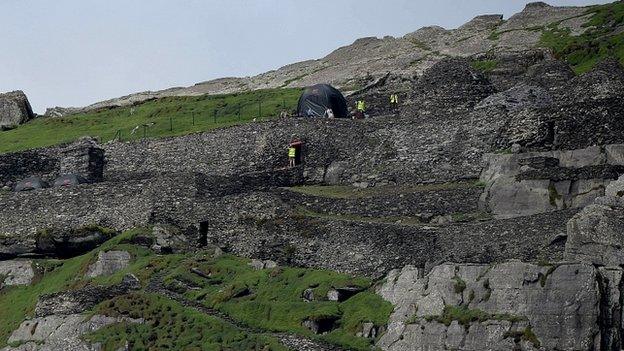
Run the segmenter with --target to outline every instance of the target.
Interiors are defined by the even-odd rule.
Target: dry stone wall
[[[248,257],[274,260],[281,263],[317,267],[376,277],[382,276],[391,269],[410,264],[429,269],[439,263],[448,261],[481,263],[500,262],[512,257],[526,261],[559,260],[563,257],[567,221],[574,215],[576,211],[563,211],[505,220],[479,221],[446,225],[409,225],[360,220],[328,216],[315,217],[300,213],[290,201],[283,199],[284,193],[251,192],[246,194],[231,195],[220,198],[206,206],[202,212],[208,228],[207,235],[209,242],[229,252]]]

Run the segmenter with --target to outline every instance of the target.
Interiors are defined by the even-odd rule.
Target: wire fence
[[[201,110],[189,109],[191,110],[166,111],[156,110],[146,115],[143,122],[132,127],[118,128],[100,137],[104,140],[127,141],[164,136],[172,136],[205,131],[220,127],[239,124],[247,122],[275,119],[284,114],[290,116],[294,114],[296,104],[283,98],[279,104],[274,101],[259,101],[255,103],[239,104],[235,106],[228,106],[224,104],[217,104],[212,108]],[[130,118],[134,113],[131,108],[129,114]]]

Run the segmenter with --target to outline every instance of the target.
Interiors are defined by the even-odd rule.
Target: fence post
[[[215,107],[214,113],[213,120],[216,125],[217,119],[217,110]]]
[[[170,130],[172,133],[173,129],[173,119],[170,115]]]
[[[192,124],[194,127],[195,123],[195,112],[193,112],[192,115]]]

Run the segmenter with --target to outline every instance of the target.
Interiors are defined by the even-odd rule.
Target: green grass
[[[472,181],[465,181],[463,182],[455,182],[432,184],[427,184],[404,186],[382,186],[366,188],[363,189],[350,186],[346,186],[338,185],[334,186],[316,185],[292,187],[285,189],[307,195],[320,197],[340,199],[356,199],[407,194],[428,191],[437,191],[459,189],[474,187],[484,187],[483,183]]]
[[[590,9],[588,13],[593,14],[590,20],[583,25],[588,29],[580,36],[572,36],[569,29],[560,29],[557,23],[552,24],[544,30],[541,39],[541,45],[552,49],[556,57],[564,60],[572,66],[577,74],[589,71],[598,62],[608,57],[614,57],[624,64],[624,33],[613,34],[617,29],[621,29],[624,24],[624,2],[619,1],[610,4],[595,6]]]
[[[287,110],[295,110],[301,89],[273,89],[254,91],[236,94],[190,97],[169,97],[145,102],[133,107],[122,107],[90,112],[59,118],[38,118],[15,129],[0,132],[0,153],[43,147],[73,141],[83,136],[99,137],[104,142],[114,139],[120,130],[122,140],[135,140],[143,137],[143,126],[132,136],[131,132],[136,126],[151,125],[146,130],[146,136],[150,138],[182,135],[251,122],[255,117],[259,120],[270,119],[278,116],[285,106]],[[195,124],[193,124],[193,115],[195,115]]]
[[[101,304],[93,312],[110,316],[119,317],[141,318],[145,320],[145,324],[122,323],[109,326],[87,336],[89,341],[102,343],[106,351],[118,350],[128,342],[130,349],[137,350],[258,350],[266,351],[273,350],[287,350],[273,338],[262,335],[251,334],[240,330],[215,318],[183,306],[176,302],[156,295],[140,293],[121,296]]]
[[[157,255],[146,248],[132,244],[134,236],[151,234],[148,228],[127,231],[109,240],[99,248],[87,254],[67,260],[42,260],[37,262],[42,272],[32,286],[3,288],[0,293],[0,347],[5,346],[10,333],[24,320],[32,315],[39,295],[77,288],[90,284],[106,286],[119,283],[125,274],[134,273],[144,286],[157,273],[163,275],[165,284],[188,298],[222,311],[241,323],[269,331],[286,331],[320,338],[353,350],[369,350],[372,343],[370,339],[355,337],[364,322],[371,322],[378,326],[386,325],[393,306],[370,290],[373,281],[330,271],[296,268],[280,267],[270,270],[254,270],[248,264],[250,260],[227,255],[215,258],[208,251],[191,254]],[[140,291],[105,302],[89,313],[103,313],[114,316],[121,315],[147,319],[148,324],[138,325],[123,323],[107,327],[89,336],[90,340],[103,342],[106,350],[115,350],[127,340],[138,349],[236,350],[283,350],[272,337],[246,333],[217,319],[199,313],[164,298]],[[88,266],[96,260],[100,250],[127,250],[133,259],[128,267],[110,276],[91,279],[85,277]],[[338,320],[336,329],[324,336],[316,336],[302,326],[303,319],[334,315]],[[343,302],[327,301],[326,296],[331,287],[357,286],[366,290]],[[314,289],[315,301],[303,302],[302,292],[309,288]],[[211,275],[210,280],[191,273],[190,268],[196,268]],[[187,291],[185,283],[198,288]],[[237,296],[247,289],[251,294]]]
[[[313,336],[301,323],[306,319],[312,319],[322,316],[331,316],[338,319],[338,329],[320,337],[326,340],[356,350],[370,350],[371,340],[354,336],[365,322],[371,322],[378,326],[385,325],[393,307],[371,291],[364,291],[341,303],[326,300],[326,294],[331,287],[356,286],[367,288],[373,283],[365,278],[357,278],[335,272],[298,268],[280,267],[270,270],[253,270],[247,264],[248,260],[230,256],[224,256],[215,260],[206,260],[200,263],[195,259],[189,259],[179,267],[165,280],[174,285],[176,281],[183,281],[201,289],[184,292],[188,298],[199,301],[209,307],[218,309],[247,325],[273,331],[284,331]],[[302,292],[308,288],[313,289],[315,300],[311,302],[302,301]],[[201,278],[189,272],[192,266],[210,274],[210,279]],[[239,292],[244,290],[250,291],[249,295],[234,297],[234,292]]]
[[[313,211],[301,206],[296,208],[297,211],[296,216],[345,221],[351,221],[371,223],[399,224],[411,226],[421,225],[426,222],[420,217],[395,216],[371,217],[353,214],[341,214],[325,213]]]
[[[514,331],[508,331],[504,333],[504,338],[515,338],[518,343],[520,340],[527,341],[533,344],[533,346],[537,349],[541,348],[541,343],[537,337],[532,330],[533,329],[529,326],[522,330]]]
[[[478,61],[473,61],[471,62],[471,66],[475,69],[482,72],[490,72],[497,68],[499,64],[500,63],[496,60],[476,60]]]
[[[89,254],[64,261],[60,266],[51,272],[43,276],[38,282],[31,286],[22,286],[6,287],[0,290],[0,348],[6,345],[9,336],[19,325],[26,318],[33,315],[35,305],[39,296],[43,294],[47,294],[57,292],[69,288],[72,284],[76,282],[77,276],[88,259],[89,259]]]

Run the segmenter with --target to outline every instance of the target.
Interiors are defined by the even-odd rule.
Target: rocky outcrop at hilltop
[[[421,74],[440,60],[450,57],[466,57],[491,53],[521,52],[539,47],[542,26],[553,24],[556,28],[578,34],[585,30],[584,24],[591,15],[585,15],[588,7],[556,7],[541,3],[534,3],[526,6],[523,11],[505,20],[502,15],[488,15],[478,16],[456,29],[446,29],[435,26],[425,27],[401,37],[367,38],[358,39],[353,43],[338,49],[323,58],[291,64],[253,77],[235,78],[223,78],[200,83],[189,87],[177,87],[159,91],[148,91],[99,102],[83,108],[66,108],[58,107],[47,110],[46,116],[58,116],[118,106],[127,106],[151,99],[172,96],[190,96],[231,93],[250,90],[287,87],[304,87],[320,83],[331,83],[347,93],[353,92],[383,77],[389,73],[409,79]]]
[[[0,130],[3,129],[12,128],[29,121],[35,117],[26,95],[21,91],[14,91],[8,93],[0,94]]]

